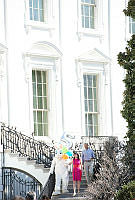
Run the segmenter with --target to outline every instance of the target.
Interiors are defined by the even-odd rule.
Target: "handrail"
[[[25,135],[20,132],[17,132],[16,128],[11,128],[3,123],[1,125],[1,145],[3,145],[3,150],[4,152],[7,148],[8,149],[12,152],[10,153],[18,153],[20,157],[26,157],[30,160],[34,160],[39,164],[44,164],[45,169],[46,168],[48,168],[51,166],[51,162],[55,154],[55,150],[54,147],[51,147],[44,142],[40,141],[34,139],[34,137],[30,137]]]
[[[109,145],[114,145],[115,142],[116,146],[117,146],[118,141],[118,137],[114,136],[82,136],[81,139],[82,141],[80,143],[76,143],[74,148],[74,152],[75,150],[80,156],[81,157],[82,152],[84,143],[88,143],[89,147],[92,148],[95,154],[95,158],[94,161],[95,163],[99,161],[101,159],[104,152],[104,148],[108,142]]]

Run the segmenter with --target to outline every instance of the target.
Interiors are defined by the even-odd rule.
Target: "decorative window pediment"
[[[37,66],[37,68],[44,69],[51,69],[51,71],[54,65],[55,67],[56,80],[59,80],[59,70],[60,62],[59,64],[62,55],[61,51],[54,45],[48,42],[42,41],[35,43],[23,54],[24,58],[24,66],[26,77],[26,81],[28,81],[30,76],[31,70],[30,64],[32,66],[34,63],[34,66]]]
[[[111,61],[111,59],[100,51],[97,49],[95,48],[93,49],[83,53],[78,56],[76,60],[77,64],[77,82],[78,86],[81,86],[82,82],[82,74],[83,72],[97,73],[95,74],[102,72],[100,73],[105,72],[105,74],[106,84],[108,81],[108,69],[109,65],[108,65]]]
[[[111,61],[110,58],[105,55],[97,49],[96,48],[94,49],[81,54],[78,58],[78,61],[86,62],[90,62],[103,63],[109,63]]]
[[[58,58],[62,56],[62,54],[60,50],[54,45],[50,43],[46,42],[41,42],[43,41],[36,43],[32,45],[32,46],[26,53],[27,56],[32,56],[45,57],[54,58]]]

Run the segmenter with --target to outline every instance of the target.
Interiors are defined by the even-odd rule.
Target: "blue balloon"
[[[74,154],[70,151],[69,151],[65,153],[70,157]]]

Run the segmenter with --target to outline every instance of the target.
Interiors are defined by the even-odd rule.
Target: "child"
[[[80,191],[80,187],[82,172],[82,168],[81,161],[79,157],[79,154],[75,152],[74,151],[74,155],[73,160],[68,164],[73,164],[73,173],[72,171],[73,179],[73,189],[74,191],[73,196],[76,196],[76,182],[77,184],[78,194]]]

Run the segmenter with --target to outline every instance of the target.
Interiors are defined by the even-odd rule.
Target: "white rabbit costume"
[[[62,182],[62,193],[64,193],[68,192],[67,188],[68,182],[68,164],[67,160],[62,158],[62,154],[61,150],[57,150],[55,157],[53,159],[50,170],[50,174],[51,172],[52,174],[55,169],[55,179],[56,177],[55,192],[52,194],[55,195],[61,194],[61,180]]]

